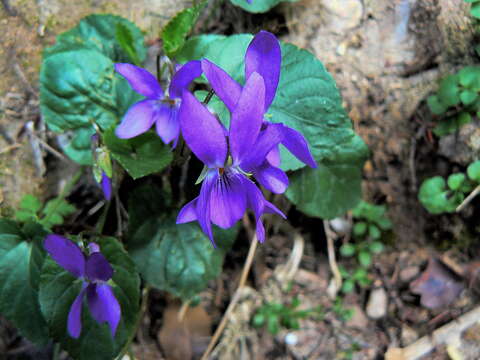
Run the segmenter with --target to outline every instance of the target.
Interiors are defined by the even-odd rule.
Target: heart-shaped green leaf
[[[295,2],[299,0],[252,0],[250,3],[245,0],[230,0],[234,5],[238,6],[247,11],[253,13],[262,13],[266,12],[275,6],[283,2]]]
[[[42,246],[42,242],[46,232],[40,225],[31,223],[21,227],[13,221],[6,219],[0,219],[0,313],[13,323],[25,337],[38,344],[43,345],[48,342],[48,332],[47,325],[41,313],[38,298],[40,271],[45,255]]]
[[[145,133],[132,139],[119,139],[114,133],[112,129],[104,133],[103,140],[108,149],[110,150],[111,154],[134,179],[142,177],[162,170],[172,161],[173,157],[170,147],[165,145],[158,135],[152,132]]]

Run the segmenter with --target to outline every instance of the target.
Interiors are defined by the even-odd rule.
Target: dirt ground
[[[364,199],[377,204],[387,203],[394,227],[386,240],[388,248],[375,259],[371,272],[372,285],[345,296],[339,307],[326,247],[328,238],[334,239],[336,249],[345,240],[345,236],[324,230],[324,223],[318,219],[309,219],[292,209],[290,215],[299,237],[284,229],[258,249],[248,287],[243,289],[211,358],[223,359],[410,359],[447,359],[480,359],[479,324],[465,316],[472,313],[478,318],[478,231],[477,212],[471,208],[460,215],[430,216],[417,200],[418,188],[425,177],[448,174],[460,169],[479,156],[478,123],[469,125],[456,136],[446,137],[440,141],[432,136],[432,117],[425,105],[426,97],[436,89],[439,78],[463,65],[478,62],[471,45],[475,38],[474,27],[468,14],[468,5],[459,0],[305,0],[281,5],[265,15],[252,15],[219,0],[211,3],[194,31],[224,33],[255,32],[263,28],[279,34],[281,39],[312,51],[326,66],[336,80],[355,128],[369,146],[371,155],[364,168]],[[47,198],[56,192],[76,168],[57,153],[55,135],[48,132],[40,119],[37,82],[42,48],[53,43],[56,34],[72,26],[83,16],[95,12],[110,12],[127,17],[146,31],[148,42],[154,43],[161,27],[169,17],[190,2],[157,0],[136,2],[134,6],[117,0],[72,2],[57,0],[25,1],[2,0],[0,11],[0,31],[3,35],[0,53],[0,215],[10,215],[24,194],[31,193]],[[151,291],[147,312],[132,349],[137,359],[197,359],[203,353],[235,292],[235,284],[240,274],[248,249],[238,242],[227,257],[224,274],[201,294],[201,305],[187,309],[181,322],[177,315],[186,309],[161,292]],[[302,319],[298,331],[283,330],[275,336],[251,326],[252,314],[262,302],[280,299],[288,304],[295,296],[300,299],[302,308],[323,307],[323,320]],[[462,290],[453,303],[431,310],[421,304],[420,297],[412,291],[412,283],[426,275],[427,263],[441,262],[435,273],[447,273],[448,283]],[[48,359],[52,349],[35,349],[4,321],[0,321],[0,359],[41,358]],[[340,257],[337,261],[347,268],[353,264]],[[350,318],[344,316],[348,309],[354,310]]]

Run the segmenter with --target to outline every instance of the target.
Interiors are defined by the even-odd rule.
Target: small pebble
[[[285,337],[285,339],[284,340],[287,345],[294,346],[298,343],[298,336],[293,333],[288,333]]]
[[[386,292],[383,288],[377,288],[372,291],[368,300],[366,308],[366,312],[369,317],[373,319],[377,319],[381,318],[385,316],[387,312],[387,308],[388,300]]]

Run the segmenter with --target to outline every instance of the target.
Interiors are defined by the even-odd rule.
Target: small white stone
[[[296,334],[292,333],[288,333],[285,337],[285,339],[284,340],[287,345],[294,346],[298,343],[298,338]]]
[[[334,231],[340,235],[344,235],[349,232],[351,231],[351,226],[350,222],[346,219],[342,217],[338,217],[329,221],[331,227]]]
[[[369,317],[373,319],[378,319],[383,317],[386,315],[387,309],[388,299],[386,291],[382,288],[377,288],[372,291],[368,300],[366,308],[366,312]]]

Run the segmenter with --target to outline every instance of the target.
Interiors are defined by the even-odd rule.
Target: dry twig
[[[480,185],[478,185],[463,201],[456,209],[456,212],[458,212],[462,211],[465,207],[465,206],[469,204],[473,198],[477,196],[480,192]]]
[[[240,279],[239,284],[229,305],[223,316],[221,321],[216,330],[208,346],[201,359],[202,360],[206,360],[209,356],[221,335],[226,325],[230,315],[238,302],[240,298],[241,290],[245,285],[253,260],[258,243],[256,235],[254,235],[248,252],[247,258],[244,265]],[[246,214],[244,217],[244,223],[248,223],[248,219]]]
[[[334,277],[336,288],[334,292],[336,296],[336,294],[342,285],[342,277],[338,268],[335,256],[334,243],[334,235],[329,227],[328,220],[323,220],[325,235],[327,239],[327,247],[328,253],[329,265]]]
[[[385,355],[385,360],[414,360],[419,359],[433,350],[437,346],[445,344],[450,345],[458,343],[462,332],[479,322],[480,316],[480,306],[461,316],[457,319],[437,329],[430,335],[424,336],[412,344],[404,348],[390,348]]]

